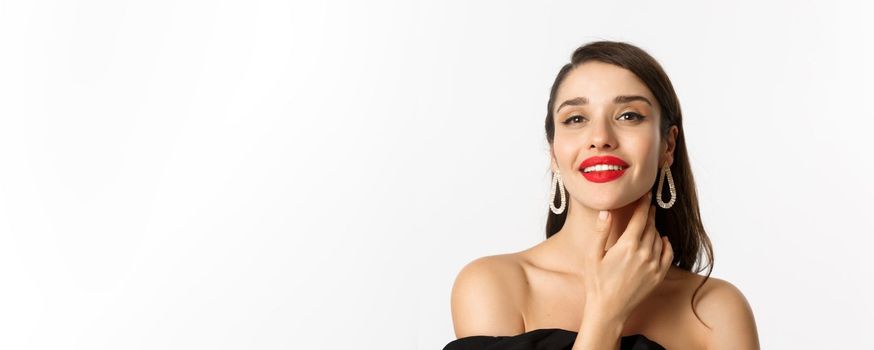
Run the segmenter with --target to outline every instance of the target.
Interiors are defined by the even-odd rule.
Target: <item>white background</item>
[[[871,110],[874,52],[871,5],[834,1],[808,2],[556,2],[521,5],[507,2],[427,2],[141,1],[0,1],[0,349],[438,349],[454,338],[448,296],[459,268],[477,257],[523,250],[544,239],[550,177],[543,123],[551,81],[576,47],[598,39],[627,41],[648,51],[664,66],[680,97],[687,141],[705,225],[716,249],[713,275],[738,286],[753,306],[763,349],[873,348],[871,264],[874,127]]]

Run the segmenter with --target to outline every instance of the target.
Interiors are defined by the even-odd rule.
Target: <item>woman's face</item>
[[[573,69],[559,86],[553,108],[555,130],[553,148],[552,170],[560,172],[564,184],[572,199],[586,207],[596,210],[620,208],[633,202],[650,190],[658,174],[658,169],[666,161],[671,165],[674,141],[678,127],[672,126],[665,143],[659,138],[660,105],[643,82],[629,70],[614,65],[596,61],[589,61]],[[605,155],[615,156],[627,164],[621,175],[610,180],[601,176],[607,173],[584,175],[581,165],[588,157]]]

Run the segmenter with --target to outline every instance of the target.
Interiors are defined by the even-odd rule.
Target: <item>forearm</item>
[[[605,313],[595,310],[587,309],[583,317],[580,329],[575,340],[572,350],[615,350],[619,349],[621,340],[621,333],[624,327],[624,322],[620,318],[612,317]]]

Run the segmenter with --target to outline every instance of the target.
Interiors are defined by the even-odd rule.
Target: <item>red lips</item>
[[[592,182],[597,183],[606,183],[617,179],[623,175],[628,165],[622,159],[612,156],[594,156],[596,157],[591,157],[582,162],[579,168],[582,173],[583,177]],[[595,171],[586,173],[582,171],[587,167],[600,164],[615,165],[622,166],[622,169],[616,170]]]
[[[594,156],[586,159],[580,164],[579,169],[581,172],[584,168],[598,164],[617,165],[624,167],[628,167],[627,163],[618,157],[606,155],[607,156]]]

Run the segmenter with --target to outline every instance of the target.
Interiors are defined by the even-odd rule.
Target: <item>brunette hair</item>
[[[712,245],[701,220],[695,185],[685,144],[680,105],[670,80],[658,62],[642,49],[629,43],[610,41],[596,41],[584,45],[576,49],[571,56],[571,62],[564,65],[560,70],[551,88],[545,122],[546,137],[551,149],[553,145],[555,129],[553,109],[558,88],[569,72],[576,67],[588,61],[597,61],[622,67],[634,73],[650,90],[661,106],[660,135],[662,139],[666,137],[671,126],[676,125],[679,131],[676,138],[673,162],[670,167],[676,190],[676,202],[670,209],[657,208],[655,221],[657,231],[669,238],[673,251],[672,265],[697,274],[707,266],[711,267],[701,284],[697,287],[690,302],[694,313],[694,297],[710,276],[714,261]],[[546,237],[548,239],[563,227],[568,212],[567,208],[560,215],[547,210]],[[663,191],[662,198],[670,198],[670,194],[659,188],[655,180],[651,190],[654,199],[658,191]],[[703,265],[705,249],[707,265]],[[565,201],[569,209],[572,201]],[[553,203],[557,208],[556,198],[552,198]]]

